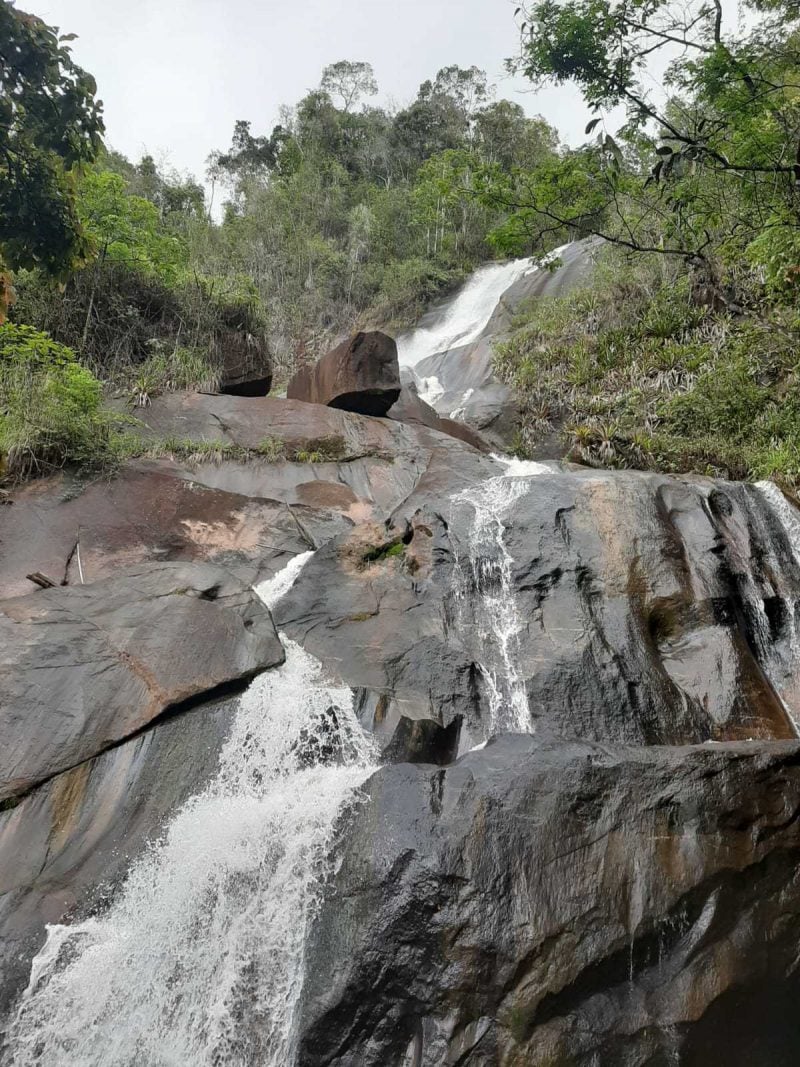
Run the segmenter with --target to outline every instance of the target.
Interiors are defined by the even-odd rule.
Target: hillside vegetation
[[[0,341],[0,449],[7,478],[70,462],[102,464],[118,453],[120,427],[104,411],[106,397],[126,398],[133,410],[164,390],[218,386],[225,350],[237,339],[271,356],[278,385],[344,332],[367,326],[398,327],[413,322],[427,304],[492,256],[541,255],[564,241],[593,235],[602,240],[590,286],[569,297],[524,308],[511,337],[497,350],[496,367],[517,394],[522,413],[517,448],[530,454],[557,430],[570,457],[594,464],[777,478],[790,487],[798,481],[797,392],[800,170],[800,12],[794,0],[751,0],[745,20],[729,20],[720,2],[545,0],[518,11],[520,50],[508,65],[537,85],[572,82],[583,92],[590,118],[582,147],[562,147],[555,129],[496,94],[482,70],[452,66],[442,69],[399,110],[374,105],[378,87],[369,63],[347,60],[325,67],[318,87],[283,112],[272,130],[250,116],[236,123],[230,144],[208,157],[211,197],[197,179],[157,165],[150,156],[131,162],[106,145],[95,81],[71,57],[69,38],[0,0],[0,317],[10,317]]]
[[[789,489],[800,481],[800,394],[798,387],[800,252],[800,10],[796,3],[771,0],[750,3],[743,32],[718,3],[621,3],[610,6],[588,0],[544,1],[522,12],[522,50],[515,64],[537,84],[573,82],[596,114],[587,127],[591,142],[530,172],[484,174],[486,201],[505,205],[510,213],[500,233],[506,250],[523,248],[530,234],[567,229],[604,238],[590,286],[564,299],[543,301],[522,311],[513,336],[497,352],[497,370],[516,390],[523,411],[519,448],[528,453],[557,427],[570,457],[593,464],[776,479]],[[628,121],[613,135],[604,126],[610,108],[624,106]],[[667,67],[662,86],[654,81],[649,69],[662,50]]]

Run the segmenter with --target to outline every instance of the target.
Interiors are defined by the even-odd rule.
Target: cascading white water
[[[351,690],[327,686],[316,661],[284,636],[286,665],[257,677],[241,699],[213,781],[177,812],[162,837],[132,868],[120,894],[107,913],[74,925],[49,927],[46,945],[34,961],[30,983],[9,1033],[11,1067],[288,1067],[295,1062],[294,1017],[303,981],[306,936],[331,866],[334,840],[341,816],[373,769],[373,751],[354,714]],[[281,598],[309,554],[258,588],[269,606]]]
[[[401,335],[398,339],[398,356],[400,365],[412,367],[427,356],[471,343],[478,337],[488,322],[504,292],[531,268],[530,259],[520,259],[513,261],[488,265],[476,271],[462,288],[444,315],[429,328],[419,327]]]
[[[523,276],[534,273],[556,260],[569,245],[564,245],[553,250],[532,266],[530,258],[490,264],[475,271],[453,300],[445,313],[430,327],[418,327],[400,335],[397,340],[399,361],[401,366],[413,367],[426,357],[472,343],[481,335],[505,291]],[[423,392],[427,381],[429,394],[436,391],[435,380],[423,379]],[[435,402],[428,396],[428,403]]]
[[[474,648],[482,650],[477,663],[487,685],[489,697],[489,714],[484,726],[484,739],[500,731],[533,732],[524,681],[518,668],[519,640],[523,625],[514,594],[512,580],[513,560],[505,541],[505,520],[513,503],[530,490],[530,479],[546,473],[547,468],[540,464],[513,459],[494,457],[506,467],[505,471],[453,496],[451,502],[453,511],[466,504],[472,511],[472,519],[467,533],[467,560],[457,559],[454,582],[460,624],[467,636],[474,636]]]
[[[800,564],[800,520],[795,509],[791,506],[778,486],[773,481],[759,481],[754,485],[766,499],[768,503],[779,519],[785,530],[797,562]]]

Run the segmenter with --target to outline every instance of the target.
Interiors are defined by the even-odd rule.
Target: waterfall
[[[754,485],[766,499],[770,507],[779,519],[786,533],[796,560],[800,566],[800,519],[795,508],[791,506],[778,486],[773,481],[759,481]]]
[[[246,1067],[288,1067],[295,1062],[294,1017],[303,981],[305,942],[326,879],[332,871],[335,838],[341,817],[373,769],[373,752],[356,719],[350,690],[326,685],[318,662],[285,637],[286,664],[255,679],[242,696],[213,781],[177,812],[161,838],[133,865],[119,895],[107,912],[71,926],[49,926],[46,944],[33,963],[31,978],[8,1036],[12,1067]],[[269,606],[283,596],[309,554],[258,588]]]
[[[498,732],[532,732],[525,682],[518,667],[520,635],[524,626],[513,590],[512,573],[513,559],[505,542],[506,519],[513,504],[530,490],[530,478],[541,476],[548,469],[541,464],[494,456],[505,468],[505,472],[458,493],[451,498],[451,523],[455,528],[454,512],[465,504],[473,513],[468,527],[466,560],[457,554],[454,577],[454,587],[458,611],[458,622],[466,638],[471,640],[479,670],[486,683],[489,699],[488,720],[484,724],[484,740]]]
[[[519,259],[514,261],[492,264],[479,269],[473,274],[441,316],[429,327],[421,326],[398,336],[398,356],[401,366],[412,367],[425,357],[469,344],[477,339],[487,324],[503,293],[531,268],[530,259]],[[432,383],[431,390],[436,390]]]
[[[487,265],[475,271],[457,294],[438,315],[434,312],[428,316],[433,318],[431,325],[421,325],[400,335],[397,340],[400,366],[413,367],[426,357],[470,344],[479,338],[494,313],[503,294],[523,276],[534,273],[556,260],[569,245],[563,245],[551,251],[534,266],[528,258]],[[420,393],[427,392],[427,401],[433,404],[438,386],[436,379],[422,379]]]

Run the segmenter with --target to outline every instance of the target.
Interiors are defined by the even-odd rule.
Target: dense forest
[[[0,452],[9,478],[72,461],[104,466],[132,447],[113,397],[134,409],[165,389],[219,386],[222,354],[236,336],[255,352],[269,352],[277,385],[353,328],[410,325],[429,302],[489,258],[542,254],[569,240],[595,237],[597,265],[589,287],[559,301],[540,301],[520,315],[512,337],[497,348],[497,370],[519,396],[521,418],[516,448],[525,454],[555,428],[563,435],[564,453],[588,463],[776,478],[791,487],[800,479],[797,288],[800,283],[800,10],[795,0],[751,0],[742,20],[716,2],[547,0],[517,11],[521,48],[508,64],[535,85],[570,82],[581,88],[591,117],[582,147],[563,147],[553,127],[501,98],[478,68],[446,67],[420,86],[414,101],[397,111],[373,105],[379,89],[369,62],[344,60],[323,69],[318,87],[283,114],[270,133],[256,116],[237,121],[230,145],[209,155],[208,189],[195,178],[159,168],[150,156],[131,162],[105,144],[102,110],[93,78],[74,63],[68,36],[0,0],[0,314]]]

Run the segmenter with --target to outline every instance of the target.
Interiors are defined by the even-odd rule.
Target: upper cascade
[[[594,244],[590,241],[575,241],[554,249],[535,264],[529,258],[487,265],[476,270],[459,291],[427,312],[415,328],[398,336],[398,355],[403,382],[414,387],[422,400],[433,407],[442,416],[459,421],[482,433],[496,449],[508,450],[516,434],[518,414],[516,401],[510,389],[494,372],[495,345],[509,334],[517,307],[527,298],[562,295],[583,281],[592,267]]]
[[[398,358],[401,366],[413,367],[426,357],[466,345],[477,339],[486,326],[504,292],[532,267],[529,257],[502,263],[494,263],[476,270],[453,299],[440,308],[429,311],[418,326],[398,336]]]

